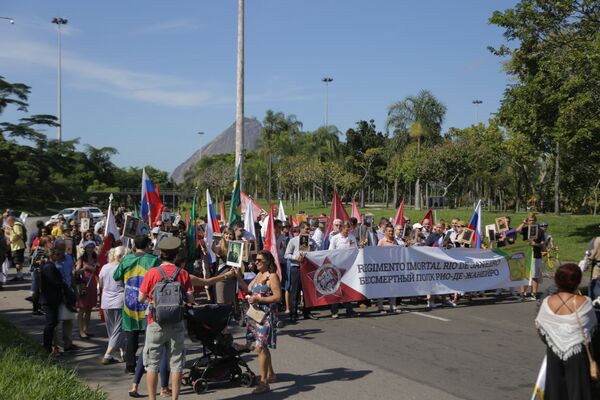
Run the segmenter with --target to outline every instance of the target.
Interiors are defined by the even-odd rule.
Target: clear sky
[[[63,64],[63,139],[81,138],[81,143],[118,148],[117,166],[141,166],[148,164],[170,171],[235,120],[237,0],[120,1],[42,0],[1,0],[0,16],[13,17],[15,25],[0,19],[0,72],[9,82],[21,82],[32,86],[30,114],[57,114],[57,30],[51,19],[59,16],[69,19],[62,36]],[[374,119],[379,129],[384,129],[388,105],[427,88],[448,107],[444,128],[469,126],[478,118],[483,121],[496,111],[508,79],[503,72],[501,62],[485,48],[502,43],[502,31],[486,22],[494,10],[512,7],[517,1],[447,0],[404,1],[400,0],[246,0],[246,116],[262,119],[267,109],[296,115],[306,130],[314,130],[324,123],[325,87],[320,78],[332,76],[329,94],[329,122],[344,132],[360,119]],[[13,121],[23,114],[7,110],[1,119]],[[478,111],[471,101],[475,99],[483,100]],[[56,137],[54,128],[47,135]]]

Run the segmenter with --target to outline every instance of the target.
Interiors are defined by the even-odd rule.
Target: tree
[[[285,155],[291,148],[290,143],[295,135],[299,132],[302,127],[302,123],[298,121],[295,115],[286,115],[281,112],[275,112],[271,110],[267,110],[263,123],[259,145],[267,160],[267,198],[270,204],[271,199],[272,169],[273,158]]]
[[[504,28],[504,37],[509,42],[518,44],[513,48],[503,45],[498,48],[488,48],[496,55],[507,58],[505,69],[514,81],[506,88],[498,115],[501,124],[512,131],[521,133],[529,137],[536,150],[544,153],[544,159],[554,161],[554,211],[559,214],[561,203],[561,188],[579,197],[595,182],[594,175],[600,162],[600,150],[596,143],[600,133],[600,6],[597,1],[585,0],[523,0],[513,8],[494,12],[489,22]],[[585,154],[584,163],[593,168],[579,168],[581,154]],[[561,181],[568,183],[561,185]]]
[[[392,139],[393,147],[397,149],[404,147],[411,139],[417,139],[417,151],[420,153],[421,141],[428,145],[438,144],[441,139],[441,129],[446,111],[446,106],[437,99],[433,94],[426,90],[422,90],[415,96],[409,96],[399,102],[392,104],[388,109],[388,118],[386,124],[386,129],[393,128],[393,134]],[[415,209],[420,209],[420,177],[417,172],[415,187]]]

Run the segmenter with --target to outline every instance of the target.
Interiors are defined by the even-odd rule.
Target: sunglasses
[[[264,262],[265,260],[266,259],[258,258],[257,257],[256,262]]]

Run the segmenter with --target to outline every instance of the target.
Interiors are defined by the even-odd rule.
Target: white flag
[[[545,356],[541,365],[533,392],[531,400],[543,400],[544,396],[545,386],[546,375],[547,363],[547,356]]]
[[[244,230],[250,233],[256,240],[256,234],[254,222],[255,222],[253,209],[252,205],[251,200],[248,200],[246,208],[246,212],[244,218]]]
[[[277,219],[283,222],[287,221],[286,220],[286,217],[281,198],[279,202],[279,203]]]
[[[119,232],[119,230],[116,224],[112,210],[112,206],[110,204],[107,212],[105,229],[104,234],[105,238],[108,233],[112,233],[113,236],[115,241],[121,240],[121,236]]]

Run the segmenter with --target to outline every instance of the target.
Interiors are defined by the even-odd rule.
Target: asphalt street
[[[520,303],[509,299],[496,303],[490,295],[456,307],[425,311],[422,305],[407,305],[405,314],[379,316],[374,307],[361,311],[359,318],[345,319],[330,319],[328,310],[319,310],[320,320],[299,321],[298,325],[289,325],[280,330],[278,348],[272,352],[278,382],[272,385],[272,393],[262,397],[270,399],[301,398],[313,397],[327,399],[520,399],[529,397],[545,350],[532,324],[536,310],[536,302]],[[108,392],[111,399],[125,399],[132,377],[123,373],[123,364],[104,366],[99,364],[106,343],[104,326],[94,311],[93,331],[97,336],[87,341],[75,340],[82,350],[64,354],[61,362],[76,369],[81,377],[93,387],[98,385]],[[0,316],[13,322],[40,341],[44,317],[31,317],[30,306],[24,299],[28,294],[28,282],[8,284],[0,294]],[[249,398],[249,389],[227,384],[212,384],[202,398],[212,399]],[[199,344],[188,342],[188,361],[196,358],[200,352]],[[250,366],[258,374],[258,364],[254,355],[247,355]],[[198,397],[189,386],[182,392],[182,398]],[[233,332],[240,342],[243,336],[242,330],[232,327]],[[139,392],[145,394],[145,379]]]

